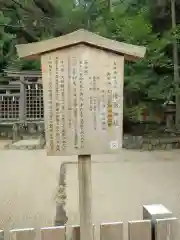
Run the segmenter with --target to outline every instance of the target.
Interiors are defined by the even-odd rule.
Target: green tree
[[[8,23],[9,25],[10,20],[9,18],[4,16],[1,10],[0,12],[0,69],[1,69],[7,66],[8,62],[12,57],[15,53],[14,50],[14,43],[15,37],[13,34],[5,32],[5,27]]]
[[[127,106],[130,107],[135,104],[137,108],[142,109],[144,99],[164,101],[174,95],[173,76],[172,49],[173,36],[171,27],[170,10],[168,1],[132,0],[74,0],[16,0],[1,0],[0,5],[3,12],[0,17],[3,46],[1,50],[3,49],[1,64],[1,70],[7,66],[15,66],[21,69],[37,69],[41,66],[37,62],[21,61],[17,58],[14,49],[15,43],[26,43],[59,36],[73,31],[79,28],[85,28],[109,38],[134,44],[147,46],[147,53],[146,58],[135,63],[127,63],[125,70],[125,94],[127,101]],[[180,39],[179,26],[177,26],[175,38]],[[8,43],[14,50],[9,50]],[[176,7],[180,6],[179,2]]]

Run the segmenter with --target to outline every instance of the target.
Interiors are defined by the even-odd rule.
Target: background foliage
[[[125,69],[125,85],[126,113],[138,111],[142,111],[145,106],[143,101],[151,101],[154,105],[155,100],[162,103],[166,100],[174,97],[173,71],[172,48],[172,44],[173,38],[180,39],[180,26],[175,29],[171,29],[171,21],[170,0],[42,0],[0,0],[0,71],[2,72],[6,69],[39,69],[41,65],[37,62],[23,61],[18,59],[15,50],[15,44],[20,43],[27,43],[58,36],[68,33],[80,28],[85,28],[109,38],[134,44],[147,46],[147,53],[146,58],[135,63],[127,63]],[[177,23],[180,23],[180,1],[177,0],[176,4],[177,16]]]

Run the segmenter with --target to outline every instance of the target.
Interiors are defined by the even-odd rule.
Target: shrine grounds
[[[120,155],[108,155],[92,156],[93,210],[93,220],[95,224],[112,221],[124,221],[126,225],[128,220],[137,220],[142,219],[142,204],[148,204],[159,203],[163,204],[173,212],[175,216],[180,217],[180,151],[155,151],[151,152],[147,151],[142,152],[138,151],[124,150]],[[47,157],[45,150],[28,151],[24,150],[0,150],[0,228],[7,230],[11,228],[18,228],[50,226],[54,224],[56,212],[56,195],[58,187],[60,167],[62,162],[67,162],[66,186],[66,192],[67,196],[66,207],[69,225],[79,223],[78,204],[77,157]]]

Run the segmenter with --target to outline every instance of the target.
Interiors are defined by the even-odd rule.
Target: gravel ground
[[[180,151],[161,151],[149,152],[131,151],[123,150],[120,155],[108,155],[92,156],[93,208],[93,220],[96,225],[102,222],[117,221],[121,220],[125,222],[125,229],[128,220],[135,220],[142,219],[142,204],[148,204],[159,203],[163,204],[173,212],[175,216],[180,217]],[[69,220],[68,224],[79,224],[78,203],[77,161],[77,157],[47,157],[44,150],[29,151],[17,150],[1,150],[0,153],[0,215],[0,228],[7,229],[16,228],[50,226],[54,224],[56,205],[55,199],[59,178],[60,163],[67,162],[67,201],[66,208]]]
[[[92,164],[93,201],[93,222],[98,226],[101,222],[124,221],[124,231],[125,239],[127,239],[127,224],[128,220],[139,220],[143,218],[142,213],[142,205],[149,204],[163,204],[174,213],[175,216],[180,217],[180,164],[179,151],[165,152],[161,151],[153,152],[148,152],[130,151],[124,150],[120,156],[97,156],[92,159],[97,162]],[[70,225],[79,223],[78,204],[78,193],[77,170],[77,164],[72,164],[68,166],[67,175],[67,194],[68,198],[66,208],[68,212],[69,221],[68,222]],[[98,229],[95,230],[95,237],[99,234]]]

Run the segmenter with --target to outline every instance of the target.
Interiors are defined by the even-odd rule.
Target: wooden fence
[[[150,220],[130,221],[128,222],[128,240],[177,240],[179,239],[179,223],[177,218],[171,218],[165,219],[158,220],[152,224]],[[40,237],[37,237],[36,233],[36,229],[32,228],[24,229],[14,229],[9,232],[8,239],[13,240],[33,240],[37,239],[46,240],[64,240],[68,239],[75,240],[80,240],[80,226],[72,226],[70,233],[67,235],[66,227],[46,227],[40,229]],[[100,240],[127,240],[127,239],[124,239],[123,226],[123,222],[114,222],[112,223],[104,223],[100,225]],[[4,236],[4,231],[0,229],[0,240],[7,239]],[[93,226],[93,231],[95,231],[96,226]],[[154,235],[153,233],[154,230]]]
[[[43,90],[41,80],[41,74],[38,72],[29,71],[31,72],[6,72],[5,78],[6,80],[4,84],[0,84],[0,122],[20,122],[43,121],[44,117],[43,96]]]
[[[33,134],[39,135],[39,133],[43,132],[44,126],[44,116],[43,93],[43,89],[41,79],[41,73],[39,72],[28,71],[16,72],[6,71],[5,76],[1,79],[0,90],[0,136],[7,136],[11,137],[15,141],[21,138],[24,134],[26,135],[30,133]]]

